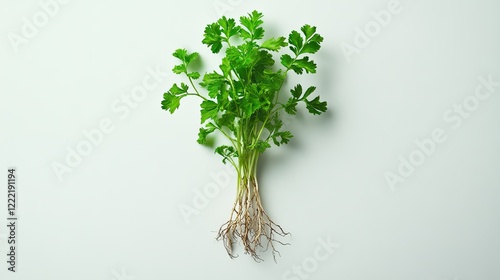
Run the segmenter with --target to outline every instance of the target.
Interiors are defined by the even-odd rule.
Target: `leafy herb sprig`
[[[214,54],[224,53],[219,69],[206,73],[201,77],[200,73],[189,69],[192,62],[199,58],[199,53],[195,52],[190,53],[185,49],[178,49],[172,54],[182,62],[172,68],[173,72],[187,76],[187,82],[176,83],[165,93],[162,108],[173,114],[179,107],[182,99],[188,96],[195,96],[201,99],[201,122],[202,126],[199,130],[197,142],[205,145],[211,133],[220,133],[228,142],[215,148],[215,152],[221,156],[224,163],[229,162],[237,171],[237,185],[236,200],[229,219],[220,229],[217,238],[222,239],[229,255],[234,258],[233,245],[238,239],[242,241],[245,253],[250,254],[255,260],[260,260],[257,251],[258,247],[272,248],[274,257],[277,252],[273,242],[283,243],[274,238],[275,233],[282,236],[287,234],[280,226],[274,223],[263,209],[259,193],[257,178],[257,168],[259,156],[273,145],[279,146],[289,143],[294,134],[284,129],[280,113],[295,115],[299,104],[303,103],[310,114],[319,115],[327,110],[327,102],[321,101],[319,96],[311,97],[317,87],[311,86],[304,89],[300,83],[292,87],[288,97],[280,97],[285,80],[291,71],[299,75],[316,73],[317,65],[309,56],[319,51],[323,38],[316,31],[316,27],[305,24],[298,31],[292,31],[287,37],[276,37],[264,39],[263,13],[255,11],[239,18],[239,24],[232,18],[222,17],[217,21],[206,26],[202,43],[208,46]],[[286,46],[291,52],[280,56],[281,67],[276,67],[273,53],[277,53]],[[206,90],[203,94],[194,83],[201,79],[197,84]]]

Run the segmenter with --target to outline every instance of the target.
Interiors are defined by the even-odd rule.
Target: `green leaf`
[[[172,55],[177,58],[184,62],[186,61],[187,50],[185,49],[177,49],[177,51],[176,49]]]
[[[316,87],[314,86],[310,86],[306,91],[301,99],[305,99],[312,93],[316,90]]]
[[[218,23],[222,29],[222,33],[224,33],[226,42],[229,42],[229,38],[239,33],[240,27],[236,26],[236,22],[233,18],[229,18],[229,19],[224,16],[218,20]]]
[[[188,87],[185,83],[181,83],[181,84],[180,88],[176,83],[170,88],[169,93],[170,93],[177,96],[178,95],[185,93],[188,91]]]
[[[294,88],[290,90],[292,94],[292,96],[296,98],[297,99],[299,99],[302,94],[302,86],[299,84],[297,84]]]
[[[269,143],[267,141],[259,140],[258,141],[255,145],[254,149],[260,152],[261,153],[262,153],[267,149],[271,147]]]
[[[164,93],[164,98],[162,102],[162,109],[167,110],[171,113],[174,113],[176,109],[180,106],[180,100],[184,97],[185,97],[188,90],[188,86],[184,83],[181,83],[180,88],[176,83],[172,85],[172,86],[167,93]]]
[[[186,56],[185,61],[186,65],[188,65],[192,62],[199,58],[199,53],[195,52],[192,53],[187,55]]]
[[[275,72],[271,69],[267,67],[262,71],[261,75],[261,79],[258,82],[262,90],[266,91],[270,93],[276,92],[280,90],[283,83],[284,78],[283,73],[281,69]]]
[[[284,106],[284,108],[285,112],[291,115],[295,115],[297,112],[296,105],[297,107],[298,103],[297,99],[290,97],[287,102]]]
[[[298,74],[302,74],[303,70],[304,70],[308,73],[316,73],[316,65],[313,60],[309,60],[309,57],[306,56],[300,59],[296,59],[293,64],[291,68],[293,70]]]
[[[281,63],[284,67],[288,69],[289,68],[291,67],[293,62],[293,58],[289,55],[287,54],[285,54],[281,56]]]
[[[228,76],[230,75],[231,67],[229,59],[226,57],[225,56],[222,60],[221,66],[220,64],[219,67],[224,75],[224,76]]]
[[[173,114],[180,104],[180,101],[183,96],[176,96],[172,94],[167,92],[168,93],[164,93],[164,98],[161,104],[162,104],[162,109],[165,110],[169,111],[172,115]]]
[[[225,77],[221,75],[214,71],[214,72],[210,73],[206,73],[203,78],[203,80],[200,84],[200,85],[208,90],[208,94],[211,98],[215,98],[217,95],[223,88],[226,84],[226,82]]]
[[[255,112],[262,106],[262,102],[260,101],[259,94],[258,90],[255,84],[247,88],[247,92],[245,96],[243,98],[241,102],[241,107],[246,117],[249,117]]]
[[[293,136],[291,132],[289,131],[279,131],[281,132],[276,132],[271,136],[273,141],[276,146],[279,146],[283,144],[288,144],[290,140]]]
[[[253,62],[250,64],[254,66],[250,69],[253,71],[253,78],[252,80],[260,84],[266,77],[267,75],[263,73],[267,71],[267,70],[271,70],[271,66],[273,66],[275,61],[274,60],[272,55],[266,50],[261,50],[252,55]]]
[[[264,29],[259,26],[263,24],[262,18],[263,14],[256,11],[252,11],[254,12],[248,14],[248,16],[244,16],[240,17],[240,21],[241,25],[245,27],[240,29],[240,36],[245,39],[248,39],[252,41],[257,40],[262,38],[264,34]]]
[[[301,54],[308,53],[313,54],[317,52],[320,48],[320,44],[323,40],[323,36],[322,38],[319,34],[316,34],[316,27],[305,24],[301,29],[301,30],[305,36],[306,40],[306,44],[302,47]]]
[[[300,59],[293,60],[289,55],[286,54],[281,56],[281,62],[283,66],[294,71],[294,72],[298,74],[302,74],[304,70],[308,73],[315,73],[316,71],[316,64],[306,56]]]
[[[222,162],[225,164],[228,159],[234,157],[238,157],[238,156],[234,148],[235,147],[224,145],[223,145],[216,148],[214,153],[216,153],[222,156],[223,158]]]
[[[229,90],[224,86],[222,87],[221,87],[219,92],[216,97],[217,102],[218,106],[218,110],[221,112],[228,110],[230,110],[232,109],[227,107],[230,105],[229,92]]]
[[[245,39],[249,39],[249,41],[252,37],[252,34],[246,30],[242,28],[240,28],[240,32],[239,32],[241,37]]]
[[[279,116],[279,113],[275,113],[271,118],[271,119],[266,126],[266,128],[272,135],[272,133],[280,130],[283,124],[283,123]]]
[[[259,27],[260,28],[256,28],[253,34],[252,39],[254,40],[258,40],[263,38],[265,32],[263,28]]]
[[[183,63],[179,65],[175,65],[172,70],[175,74],[187,73],[187,67],[192,61],[196,60],[199,56],[200,55],[196,52],[189,54],[186,49],[177,49],[172,55],[182,61]]]
[[[320,49],[320,44],[317,42],[309,42],[305,44],[301,52],[301,54],[306,53],[314,54],[315,53]]]
[[[225,59],[227,59],[229,65],[234,66],[238,66],[238,60],[240,60],[241,52],[239,48],[235,46],[231,46],[226,49],[226,55]]]
[[[208,25],[207,25],[204,31],[204,39],[201,41],[209,47],[210,47],[212,52],[215,53],[219,53],[222,47],[221,26],[217,23],[213,23]]]
[[[192,72],[186,75],[190,76],[189,77],[196,80],[197,79],[201,76],[200,75],[198,72]]]
[[[262,43],[261,47],[272,51],[278,51],[280,48],[288,45],[285,37],[280,37],[276,38],[271,38],[267,40]]]
[[[208,135],[215,131],[216,127],[213,123],[210,122],[205,125],[207,126],[203,128],[203,127],[199,129],[198,138],[197,142],[200,144],[206,144],[207,142],[207,140],[206,139]]]
[[[324,38],[318,34],[314,34],[309,40],[310,42],[314,42],[319,43],[323,42]]]
[[[218,113],[218,104],[210,100],[204,100],[201,104],[201,111],[200,109],[201,115],[201,123],[203,123],[208,119],[214,119],[217,117]]]
[[[305,41],[299,32],[295,31],[292,31],[289,36],[288,41],[290,45],[289,47],[292,52],[297,56],[301,54],[309,53],[312,54],[316,53],[320,48],[320,43],[324,40],[320,35],[315,33],[316,31],[316,27],[305,24],[301,29],[301,30],[305,37]]]
[[[290,47],[289,47],[295,55],[299,55],[300,53],[300,51],[303,45],[303,39],[301,35],[296,31],[295,30],[291,32],[288,39],[288,43],[290,44]]]
[[[232,113],[224,113],[226,114],[222,114],[222,115],[220,118],[216,119],[216,122],[219,127],[228,127],[230,130],[234,132],[235,131],[235,127],[234,123],[235,119],[235,115]]]
[[[301,30],[304,34],[306,38],[306,40],[310,38],[316,31],[316,27],[315,26],[311,26],[307,24],[303,26],[302,25]]]
[[[306,107],[310,113],[314,115],[318,115],[324,112],[326,112],[327,108],[327,101],[321,102],[319,96],[317,96],[317,97],[311,100],[305,100],[306,106]]]
[[[172,73],[178,74],[187,73],[187,69],[185,65],[183,64],[179,64],[181,65],[175,65],[172,70],[174,72]]]
[[[239,58],[236,60],[239,65],[239,68],[249,68],[257,63],[259,56],[258,48],[254,42],[246,42],[238,47],[239,53]],[[246,70],[250,70],[252,69],[248,69]]]

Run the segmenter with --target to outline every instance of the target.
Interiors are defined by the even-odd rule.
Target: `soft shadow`
[[[300,136],[300,132],[305,126],[314,128],[314,132],[318,137],[322,137],[324,130],[334,130],[337,118],[337,110],[335,110],[338,106],[333,102],[334,98],[337,78],[338,68],[335,62],[339,60],[340,54],[323,47],[318,53],[310,56],[318,64],[317,74],[302,74],[305,75],[312,75],[311,83],[317,87],[316,91],[312,94],[320,95],[321,100],[328,102],[328,110],[320,115],[311,115],[307,110],[303,104],[299,104],[297,114],[293,116],[286,116],[285,128],[291,131],[295,136],[287,145],[278,147],[272,146],[272,149],[279,149],[279,152],[271,153],[267,152],[261,155],[259,159],[258,170],[259,177],[265,177],[267,172],[272,172],[272,166],[290,159],[290,154],[304,149],[307,145]],[[289,88],[300,82],[300,79],[296,79],[294,72],[288,78],[284,85],[284,88]],[[303,84],[304,89],[311,85]],[[287,113],[283,113],[283,117]]]

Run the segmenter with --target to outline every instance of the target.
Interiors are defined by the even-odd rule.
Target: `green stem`
[[[193,80],[192,79],[189,75],[188,76],[186,71],[186,76],[187,76],[189,81],[191,85],[195,91],[197,93],[193,94],[187,94],[190,95],[196,95],[205,100],[209,100],[208,99],[200,94],[198,90],[194,84]],[[187,70],[187,66],[184,62],[184,64]]]
[[[186,93],[186,95],[195,96],[197,96],[205,100],[207,100],[207,98],[204,98],[206,97],[199,95],[201,94],[195,93]]]
[[[221,127],[217,126],[216,125],[217,130],[219,130],[232,144],[235,149],[239,149],[237,147],[236,139],[233,138],[228,135]]]
[[[238,158],[238,172],[237,192],[237,196],[240,200],[245,193],[245,191],[249,191],[246,185],[249,180],[253,180],[256,178],[257,172],[258,159],[260,154],[257,150],[247,150]]]

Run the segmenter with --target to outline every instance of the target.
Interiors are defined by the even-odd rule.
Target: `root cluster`
[[[275,242],[284,245],[289,245],[274,238],[276,235],[283,237],[289,234],[282,229],[279,225],[273,222],[263,208],[260,197],[258,184],[256,178],[252,177],[247,179],[242,179],[238,188],[237,198],[233,207],[229,221],[223,224],[218,232],[216,240],[222,240],[228,255],[232,258],[238,257],[234,253],[234,246],[239,239],[242,243],[244,248],[244,252],[251,255],[257,262],[262,260],[257,253],[260,251],[266,251],[271,247],[274,260],[276,261],[276,257],[279,253],[275,247]]]

